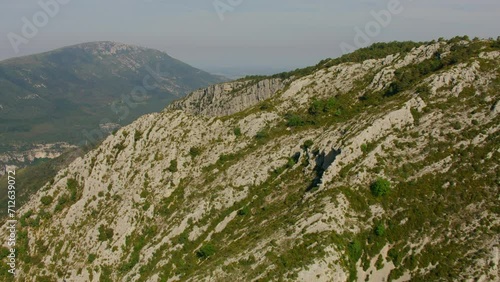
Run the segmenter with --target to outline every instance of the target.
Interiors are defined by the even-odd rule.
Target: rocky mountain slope
[[[314,67],[271,77],[256,77],[219,85],[195,92],[160,113],[146,115],[107,138],[98,148],[77,159],[37,192],[21,210],[17,246],[19,263],[17,281],[138,281],[498,281],[500,215],[499,210],[500,42],[456,38],[440,42],[378,44],[335,60],[326,60]],[[9,278],[3,262],[0,275]]]
[[[93,42],[63,48],[45,53],[7,60],[0,62],[0,145],[0,163],[16,164],[29,163],[35,155],[51,156],[55,147],[61,142],[77,145],[94,143],[121,126],[129,123],[144,114],[161,110],[171,101],[187,94],[196,89],[224,81],[220,77],[201,71],[175,59],[160,51],[112,42]],[[40,152],[40,147],[47,147],[48,151]]]

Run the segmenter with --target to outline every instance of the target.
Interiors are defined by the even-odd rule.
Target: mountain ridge
[[[161,51],[119,43],[105,41],[79,44],[65,47],[44,53],[11,59],[0,62],[0,97],[2,101],[0,107],[0,140],[6,148],[1,148],[2,158],[9,158],[14,165],[32,162],[18,147],[43,146],[63,142],[73,146],[89,143],[94,143],[117,128],[130,122],[145,113],[162,110],[170,101],[183,96],[196,89],[224,81],[221,77],[211,75],[173,58]],[[25,162],[17,160],[25,158]]]
[[[5,63],[9,61],[16,61],[23,58],[27,59],[32,56],[41,56],[46,55],[52,53],[56,53],[62,50],[69,48],[79,48],[83,49],[85,47],[92,49],[95,49],[95,47],[100,45],[102,46],[109,45],[107,46],[114,45],[123,45],[123,47],[130,47],[133,49],[143,49],[141,50],[149,49],[156,50],[154,49],[140,46],[131,44],[126,44],[121,42],[109,41],[92,41],[90,42],[86,42],[74,44],[69,45],[60,47],[50,50],[38,53],[9,58],[0,61],[0,63]]]
[[[317,66],[273,77],[248,78],[197,91],[159,113],[145,115],[104,140],[101,145],[62,170],[21,208],[19,281],[66,279],[77,281],[309,281],[410,281],[466,280],[498,281],[498,258],[500,218],[496,198],[498,194],[499,124],[500,46],[494,41],[454,40],[422,43],[409,50],[359,62],[324,61]],[[369,49],[350,56],[369,57]],[[237,112],[224,108],[227,103],[240,108]],[[263,87],[275,78],[277,88]]]

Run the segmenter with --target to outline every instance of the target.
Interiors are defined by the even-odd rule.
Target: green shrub
[[[304,119],[300,116],[296,114],[293,114],[289,113],[285,115],[285,118],[287,122],[286,125],[289,127],[296,127],[305,125],[305,123]]]
[[[368,148],[367,144],[362,144],[360,147],[360,148],[363,153],[367,153],[368,152]]]
[[[302,146],[303,149],[306,150],[307,150],[312,147],[314,143],[313,142],[312,140],[306,140]]]
[[[312,115],[317,115],[323,113],[328,113],[332,111],[335,107],[337,103],[336,99],[332,97],[333,98],[318,100],[314,100],[311,104],[308,110],[308,113]]]
[[[361,243],[357,240],[355,240],[348,244],[348,254],[350,259],[352,263],[356,263],[358,261],[362,254],[362,247]]]
[[[393,262],[395,266],[398,266],[400,264],[402,256],[396,248],[393,248],[388,251],[388,258]]]
[[[286,165],[284,166],[287,168],[291,168],[297,163],[295,159],[293,158],[289,158]]]
[[[50,205],[53,201],[53,197],[51,196],[43,196],[41,199],[41,203],[46,206]]]
[[[154,160],[156,161],[160,161],[164,159],[164,158],[163,154],[162,154],[158,152],[156,152],[155,155]]]
[[[77,199],[78,187],[79,185],[76,179],[71,178],[67,180],[67,188],[70,192],[70,197],[71,201],[76,201]]]
[[[260,110],[268,110],[272,108],[272,106],[269,102],[265,101],[267,102],[262,102],[262,104],[260,106]]]
[[[431,90],[431,88],[426,84],[422,85],[421,85],[416,88],[416,92],[421,95],[426,95],[430,94]]]
[[[265,139],[269,137],[269,135],[266,131],[262,130],[258,132],[257,133],[255,137],[255,138],[260,140]]]
[[[103,225],[100,225],[98,229],[99,233],[98,238],[99,241],[105,241],[113,238],[114,232],[112,228],[107,228]]]
[[[203,245],[197,252],[196,250],[196,255],[201,259],[205,259],[215,254],[216,250],[216,248],[211,244],[210,243]]]
[[[496,41],[492,42],[491,47],[494,48],[500,48],[500,36],[498,37],[497,37]]]
[[[461,123],[457,121],[453,122],[452,125],[453,129],[458,130],[460,130],[462,127]]]
[[[241,130],[239,127],[237,127],[233,129],[233,131],[234,135],[238,137],[242,135]]]
[[[136,142],[142,138],[142,132],[138,131],[135,131],[134,136],[134,141],[136,141]]]
[[[377,260],[375,265],[377,270],[379,270],[383,268],[384,266],[384,264],[382,256],[380,255]]]
[[[67,194],[64,194],[58,198],[58,201],[56,207],[55,206],[55,211],[61,211],[69,201],[69,198]]]
[[[142,198],[147,198],[150,193],[146,190],[145,189],[141,191],[140,196]]]
[[[411,88],[413,84],[419,81],[424,77],[429,74],[437,71],[445,67],[445,66],[454,63],[446,62],[441,59],[441,54],[437,51],[433,58],[428,59],[418,64],[414,64],[403,67],[395,71],[395,81],[391,83],[385,93],[385,96],[392,96]],[[417,93],[418,92],[428,93],[428,89],[422,88],[417,89]]]
[[[31,210],[29,210],[29,211],[25,213],[25,214],[21,216],[20,220],[21,226],[25,227],[26,226],[30,225],[29,222],[30,217],[33,215],[33,211]]]
[[[92,263],[97,258],[96,254],[91,253],[91,254],[88,255],[88,260],[87,258],[88,263]]]
[[[244,216],[250,213],[250,208],[246,206],[244,207],[237,212],[238,215],[243,216]]]
[[[385,234],[385,228],[384,224],[381,223],[377,225],[374,230],[375,235],[380,236],[384,236]]]
[[[235,154],[221,154],[219,157],[218,161],[217,161],[219,165],[223,166],[226,162],[237,159]]]
[[[112,148],[119,150],[117,151],[120,152],[126,148],[126,147],[123,143],[119,143],[117,144]]]
[[[371,184],[370,188],[373,195],[377,197],[386,195],[389,192],[391,184],[390,183],[388,180],[382,178],[378,178],[376,181]]]
[[[112,273],[112,271],[110,267],[108,266],[103,265],[102,267],[101,265],[101,274],[99,278],[99,282],[112,282],[113,280],[111,279]]]
[[[177,166],[177,162],[175,159],[170,161],[170,165],[168,169],[169,171],[173,173],[178,171]]]
[[[189,153],[191,156],[192,157],[194,158],[201,154],[202,150],[201,148],[197,147],[191,147]]]
[[[311,104],[308,110],[309,114],[315,115],[318,114],[323,111],[323,106],[321,100],[314,100]]]

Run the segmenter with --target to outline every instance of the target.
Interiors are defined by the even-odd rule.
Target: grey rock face
[[[187,112],[199,115],[212,116],[223,116],[230,115],[251,107],[261,102],[274,96],[285,87],[286,82],[280,79],[265,79],[255,83],[251,81],[240,82],[238,81],[215,85],[211,86],[207,88],[195,91],[185,99],[173,103],[168,109],[176,109],[183,110]]]

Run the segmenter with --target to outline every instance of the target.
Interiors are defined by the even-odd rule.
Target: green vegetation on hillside
[[[70,164],[76,158],[85,155],[83,154],[91,149],[89,148],[83,148],[80,150],[74,150],[67,152],[55,159],[50,160],[22,169],[16,171],[16,203],[18,208],[27,201],[31,195],[35,193],[44,185],[49,182],[53,181],[53,179],[60,170]],[[0,179],[0,218],[3,218],[7,212],[7,177],[3,175]]]
[[[103,148],[115,153],[117,149],[131,154],[130,175],[117,171],[100,172],[88,176],[103,181],[124,177],[126,181],[117,193],[110,183],[107,190],[87,199],[88,214],[84,215],[80,226],[70,226],[72,231],[98,235],[92,237],[106,252],[98,253],[85,247],[73,245],[54,231],[42,240],[36,240],[36,234],[54,227],[52,217],[63,215],[68,205],[79,198],[80,178],[75,175],[68,175],[63,189],[41,199],[40,210],[27,211],[23,216],[19,242],[25,271],[47,270],[55,274],[58,264],[42,260],[41,253],[48,248],[63,266],[74,261],[66,260],[70,248],[77,250],[75,257],[88,266],[89,272],[105,281],[135,280],[147,281],[157,274],[159,282],[173,279],[199,281],[208,276],[218,281],[232,280],[293,281],[298,279],[301,271],[310,271],[309,279],[327,279],[311,264],[330,272],[342,267],[350,281],[375,279],[371,270],[394,264],[387,281],[393,281],[408,273],[413,281],[459,281],[480,277],[494,266],[488,259],[500,229],[498,222],[500,211],[497,203],[499,178],[498,167],[500,136],[496,129],[500,119],[492,110],[498,101],[498,79],[492,79],[490,84],[468,86],[455,96],[442,89],[432,96],[423,79],[469,61],[480,50],[492,50],[492,42],[476,42],[466,50],[456,46],[446,57],[439,52],[423,62],[400,69],[393,80],[401,85],[388,96],[386,90],[365,93],[375,74],[369,71],[346,94],[314,97],[297,109],[279,112],[283,118],[263,123],[244,135],[236,124],[249,129],[243,118],[280,108],[280,97],[268,100],[244,112],[221,118],[221,135],[200,134],[206,139],[188,144],[182,143],[177,156],[161,149],[124,150],[128,133],[118,136],[120,146]],[[132,209],[125,212],[132,227],[120,238],[121,218],[123,210],[120,195],[127,197]],[[405,51],[410,45],[404,44],[373,47],[372,57],[383,56],[390,47]],[[117,265],[96,264],[100,255],[119,253]],[[427,106],[408,110],[409,99],[422,99]],[[132,136],[143,142],[165,141],[150,139],[146,133]],[[497,67],[483,63],[482,69],[491,77]],[[363,133],[381,119],[385,127],[371,127],[373,135]],[[383,118],[396,111],[405,122],[391,115],[390,122]],[[368,272],[366,277],[360,277],[359,267]],[[447,58],[456,58],[454,64],[442,62]],[[44,209],[52,205],[61,206],[55,210]],[[184,142],[181,136],[169,142]],[[6,252],[0,248],[0,258]],[[109,162],[119,161],[111,156]],[[461,37],[452,40],[460,43]]]
[[[270,77],[286,79],[293,77],[297,78],[298,77],[309,75],[318,70],[323,68],[327,68],[344,63],[358,63],[370,59],[380,59],[392,54],[396,54],[400,53],[402,55],[409,52],[413,48],[427,44],[429,43],[408,41],[406,42],[399,42],[377,43],[373,44],[369,47],[361,48],[353,52],[334,59],[327,59],[320,61],[317,65],[288,72],[280,73]]]

